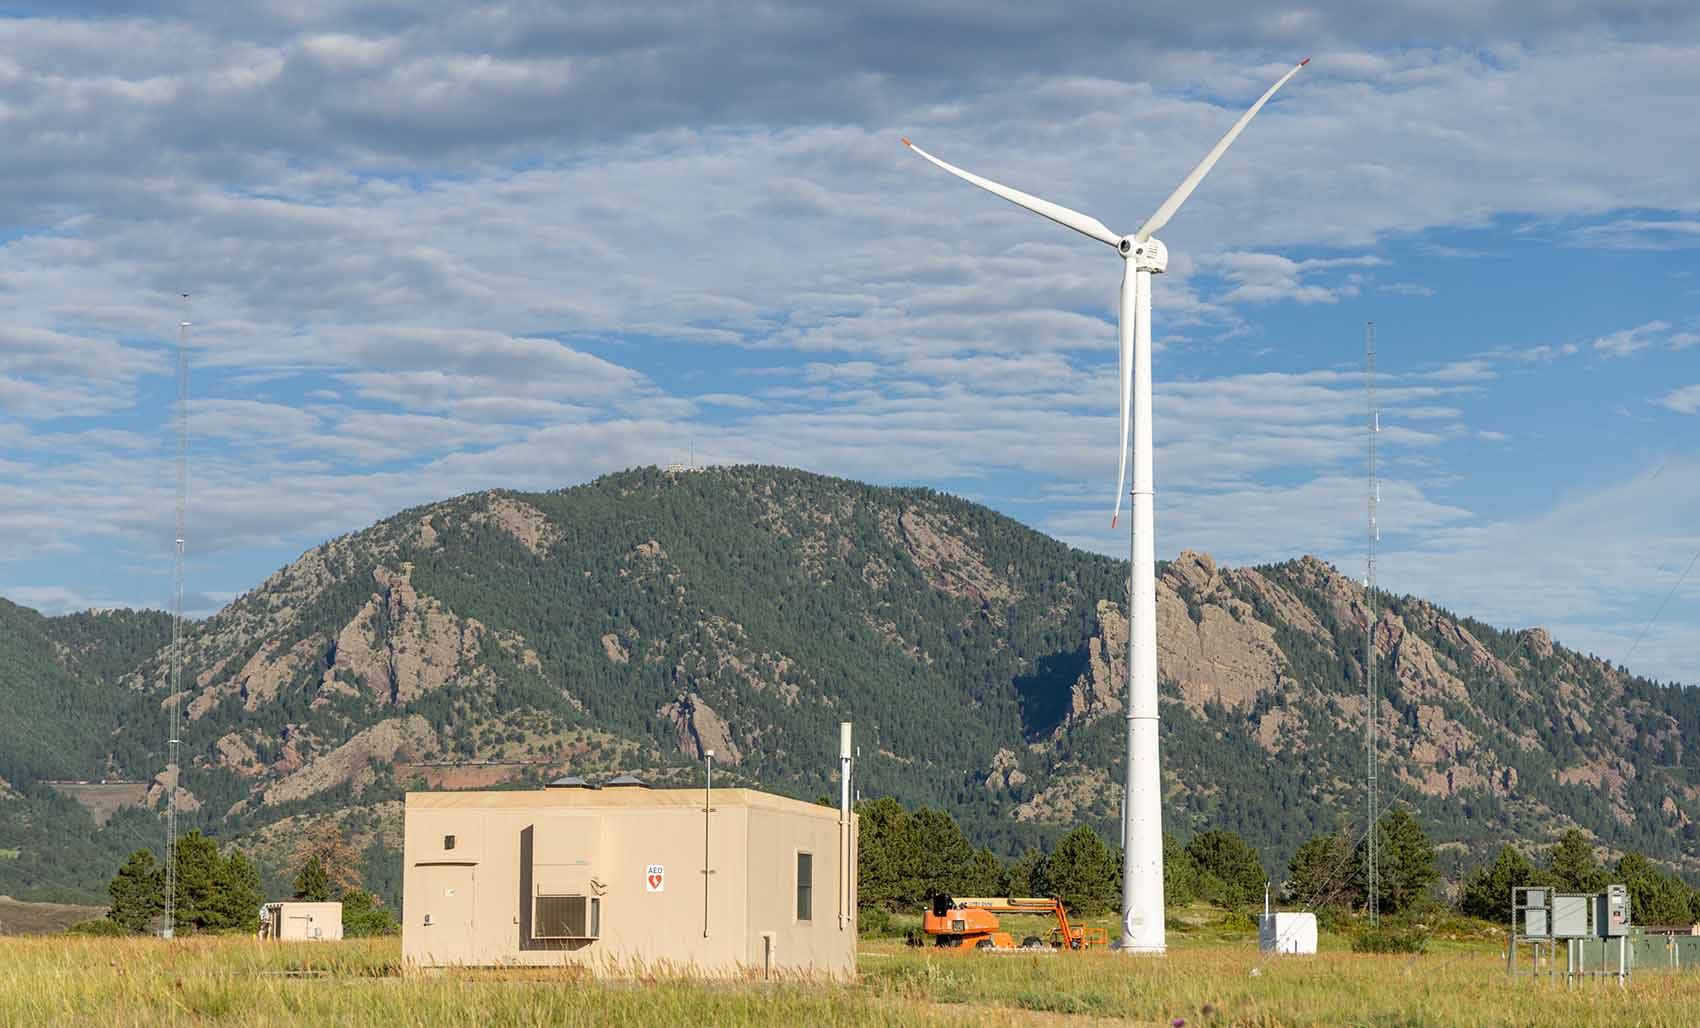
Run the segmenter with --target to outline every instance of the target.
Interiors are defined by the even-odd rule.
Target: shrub
[[[860,935],[867,937],[886,937],[894,934],[890,912],[883,907],[872,907],[859,912],[858,927]]]
[[[1414,927],[1385,925],[1380,927],[1366,927],[1353,938],[1352,951],[1367,953],[1411,953],[1416,954],[1425,952],[1430,935],[1428,930]]]

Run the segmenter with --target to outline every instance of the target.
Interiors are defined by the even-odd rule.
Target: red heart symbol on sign
[[[648,879],[649,885],[653,888],[661,886],[662,876],[658,874],[649,874]]]

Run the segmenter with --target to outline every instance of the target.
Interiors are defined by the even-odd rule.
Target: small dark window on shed
[[[800,852],[797,855],[797,912],[796,916],[798,921],[812,921],[812,853]]]
[[[443,841],[443,849],[446,851],[455,849],[456,843],[456,835],[449,834],[444,836]]]

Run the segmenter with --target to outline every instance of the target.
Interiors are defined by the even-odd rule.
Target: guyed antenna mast
[[[1364,674],[1366,694],[1366,799],[1367,815],[1366,856],[1367,914],[1372,926],[1379,923],[1379,887],[1378,850],[1379,836],[1378,755],[1377,731],[1378,721],[1377,648],[1375,633],[1377,614],[1376,555],[1379,536],[1377,512],[1380,499],[1377,466],[1377,436],[1379,432],[1379,416],[1375,393],[1375,325],[1371,320],[1365,327],[1365,351],[1368,453],[1367,534],[1365,593],[1366,627]]]
[[[183,614],[183,591],[187,490],[188,358],[189,293],[181,296],[183,315],[180,321],[177,378],[178,391],[176,415],[177,433],[172,632],[169,687],[170,729],[168,741],[167,843],[165,859],[166,885],[163,938],[170,939],[174,936],[177,884],[176,867],[178,798],[180,771],[180,686],[182,670]]]

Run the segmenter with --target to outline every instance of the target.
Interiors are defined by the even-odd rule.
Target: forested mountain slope
[[[391,881],[402,789],[528,784],[558,773],[632,770],[655,780],[696,780],[699,752],[712,747],[732,780],[810,798],[833,791],[838,720],[857,723],[863,794],[948,807],[977,840],[1009,852],[1085,821],[1108,827],[1118,812],[1126,564],[1071,548],[982,507],[927,490],[879,488],[777,468],[741,467],[694,472],[630,471],[550,494],[478,493],[422,507],[317,547],[188,633],[182,805],[186,824],[275,850],[296,820],[336,816],[368,847],[368,874]],[[1409,598],[1382,597],[1378,637],[1390,793],[1417,806],[1440,840],[1540,839],[1576,823],[1609,844],[1692,862],[1700,799],[1684,744],[1700,727],[1700,697],[1562,649],[1542,631],[1502,632]],[[1263,848],[1273,867],[1305,839],[1355,816],[1362,770],[1363,591],[1313,558],[1263,568],[1227,569],[1190,552],[1163,568],[1158,597],[1168,826],[1183,838],[1204,827],[1234,827]],[[6,703],[75,702],[75,739],[49,753],[0,735],[0,755],[24,777],[160,776],[168,664],[156,650],[96,702],[79,700],[112,670],[106,658],[54,656],[65,627],[3,652],[19,666],[44,667],[37,690],[8,688]],[[113,821],[131,839],[141,811]],[[30,791],[12,805],[49,802]]]

